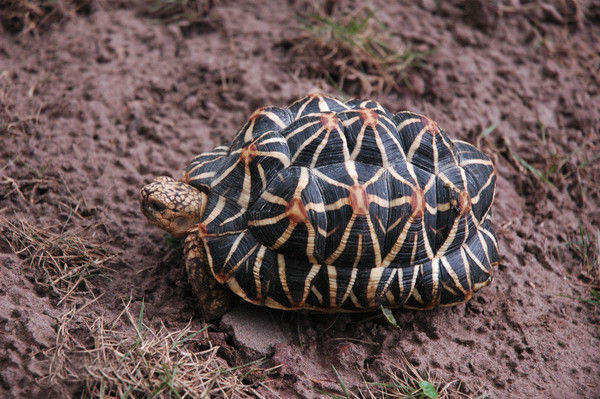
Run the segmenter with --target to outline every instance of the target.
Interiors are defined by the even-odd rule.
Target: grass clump
[[[184,37],[211,32],[215,30],[214,20],[209,17],[209,13],[213,8],[215,4],[215,0],[152,0],[150,1],[138,1],[137,6],[138,14],[164,24],[178,26]]]
[[[63,229],[57,232],[49,228],[38,227],[24,220],[19,220],[15,222],[0,218],[0,240],[5,242],[13,252],[26,261],[37,284],[48,289],[60,298],[59,304],[71,300],[78,293],[87,293],[92,291],[93,285],[92,281],[93,277],[104,274],[109,270],[109,264],[115,257],[98,243],[85,237],[81,229],[67,231]]]
[[[63,318],[55,347],[50,349],[51,366],[49,378],[51,383],[64,380],[85,385],[82,397],[139,398],[153,398],[244,397],[260,395],[247,380],[247,376],[256,369],[255,362],[236,367],[230,367],[225,360],[217,355],[219,347],[212,345],[206,332],[207,326],[200,329],[193,329],[190,324],[180,329],[169,329],[162,324],[158,327],[149,326],[144,320],[144,307],[143,302],[137,315],[132,314],[131,303],[127,303],[117,318],[110,320],[103,316],[93,317],[89,315],[85,317],[77,316],[75,311]],[[83,329],[93,342],[79,340],[76,332]],[[79,325],[75,328],[74,320],[78,320]]]
[[[400,48],[394,44],[385,24],[378,20],[373,10],[367,7],[363,7],[339,16],[334,13],[319,13],[303,16],[305,22],[298,37],[291,39],[291,52],[300,66],[300,72],[314,78],[323,78],[343,92],[355,95],[366,95],[386,93],[395,90],[399,90],[402,83],[406,84],[406,73],[412,68],[422,65],[429,52],[417,51],[407,47]]]
[[[79,13],[87,14],[91,12],[92,0],[7,0],[0,8],[0,21],[7,32],[14,34],[24,34],[48,28],[52,24],[61,20],[66,17]]]
[[[395,364],[386,363],[383,367],[384,377],[383,381],[369,381],[363,377],[363,383],[357,386],[350,387],[343,379],[339,372],[333,367],[337,383],[340,388],[339,392],[322,391],[321,393],[329,397],[338,399],[385,398],[441,399],[446,398],[468,398],[460,382],[456,380],[448,383],[442,383],[437,377],[426,370],[420,370],[402,355]]]

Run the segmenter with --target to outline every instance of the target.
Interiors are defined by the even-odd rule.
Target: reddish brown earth
[[[598,160],[600,148],[600,3],[582,2],[576,13],[570,1],[511,3],[501,10],[476,7],[486,2],[442,2],[426,1],[388,6],[377,0],[372,6],[395,40],[423,50],[434,50],[423,67],[410,71],[405,89],[374,97],[393,111],[408,109],[429,115],[453,137],[475,142],[493,157],[499,173],[494,218],[503,259],[492,284],[466,305],[423,312],[398,311],[399,329],[372,315],[312,315],[278,312],[238,303],[233,312],[209,330],[223,357],[233,366],[265,355],[270,366],[282,365],[270,378],[265,396],[319,397],[322,389],[340,389],[332,365],[350,388],[361,382],[361,374],[373,381],[384,381],[384,365],[397,362],[403,354],[419,368],[427,369],[444,381],[460,380],[467,395],[483,397],[600,397],[600,315],[597,307],[574,300],[590,296],[582,259],[572,245],[582,228],[595,233],[600,227],[600,170]],[[176,328],[190,321],[197,329],[204,325],[187,282],[182,262],[160,231],[147,225],[138,208],[138,189],[157,175],[179,176],[192,156],[229,140],[253,109],[267,104],[286,105],[315,87],[337,94],[325,81],[307,77],[288,48],[305,3],[273,1],[266,5],[217,0],[204,20],[191,26],[166,25],[127,9],[113,9],[102,2],[47,29],[27,34],[0,33],[0,216],[8,220],[26,220],[38,226],[66,226],[70,231],[79,228],[117,257],[107,278],[95,280],[95,295],[104,294],[89,307],[97,314],[116,316],[130,297],[136,310],[144,300],[148,323]],[[83,388],[79,382],[48,381],[48,349],[54,345],[64,304],[34,281],[30,265],[0,242],[0,397],[78,396]],[[548,174],[549,184],[534,176],[519,159]],[[484,139],[477,136],[493,123],[498,127]],[[561,161],[555,172],[551,163]]]

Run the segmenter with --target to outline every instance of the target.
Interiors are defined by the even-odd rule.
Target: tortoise
[[[451,139],[430,117],[406,111],[393,114],[373,100],[342,101],[322,94],[313,94],[284,108],[269,106],[255,111],[228,146],[220,146],[194,157],[180,181],[164,176],[141,188],[141,208],[148,221],[177,236],[185,236],[185,254],[188,277],[206,318],[217,318],[225,312],[231,302],[226,287],[248,302],[273,308],[290,310],[303,309],[331,312],[369,311],[379,307],[423,309],[462,303],[470,299],[476,291],[490,283],[499,258],[495,235],[491,222],[491,207],[494,197],[496,174],[490,158],[469,143]]]

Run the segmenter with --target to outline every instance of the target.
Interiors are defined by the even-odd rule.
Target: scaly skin
[[[198,223],[205,205],[206,195],[189,185],[175,180],[169,177],[162,176],[141,189],[141,208],[148,221],[177,237],[186,237],[185,244],[185,252],[186,266],[189,281],[195,294],[199,300],[199,304],[205,318],[211,320],[219,318],[227,311],[230,306],[231,299],[229,291],[219,284],[208,270],[206,255],[202,243],[198,241]]]
[[[204,316],[207,320],[219,319],[231,307],[231,292],[219,283],[216,280],[208,270],[206,255],[201,242],[198,242],[198,238],[197,234],[193,233],[187,236],[185,242],[185,256],[188,279],[194,293],[197,297]]]

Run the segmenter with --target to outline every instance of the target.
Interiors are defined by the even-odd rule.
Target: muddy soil
[[[492,284],[467,304],[441,310],[396,312],[397,329],[379,315],[314,315],[266,310],[242,303],[208,330],[221,355],[232,367],[261,357],[270,367],[278,366],[260,391],[266,397],[320,397],[325,389],[341,394],[340,377],[350,389],[368,381],[385,381],[386,367],[404,356],[419,369],[427,369],[443,382],[459,381],[464,395],[476,397],[600,397],[600,307],[577,300],[590,297],[595,249],[582,255],[580,244],[600,229],[599,153],[600,149],[600,18],[598,2],[499,2],[494,8],[483,2],[423,2],[374,2],[370,5],[395,41],[429,53],[424,64],[409,71],[401,89],[371,96],[393,111],[408,109],[429,115],[453,137],[476,143],[493,158],[499,175],[493,216],[503,258]],[[193,155],[230,140],[249,114],[258,106],[288,104],[316,88],[334,95],[361,96],[361,92],[341,93],[330,82],[307,73],[291,48],[308,7],[303,1],[271,1],[259,7],[250,1],[221,1],[212,2],[201,18],[192,23],[166,23],[141,14],[136,6],[113,6],[101,1],[44,29],[22,34],[4,24],[0,36],[0,216],[5,219],[82,232],[116,257],[107,276],[94,280],[93,296],[100,297],[88,307],[93,313],[116,317],[129,299],[134,310],[144,302],[147,322],[176,328],[190,322],[199,329],[205,325],[188,284],[179,250],[160,231],[148,225],[139,211],[138,189],[157,175],[179,176]],[[5,238],[0,244],[0,397],[66,397],[82,395],[84,381],[49,380],[49,352],[55,343],[65,302],[37,282],[31,264],[12,251]],[[341,1],[340,10],[357,6]]]

